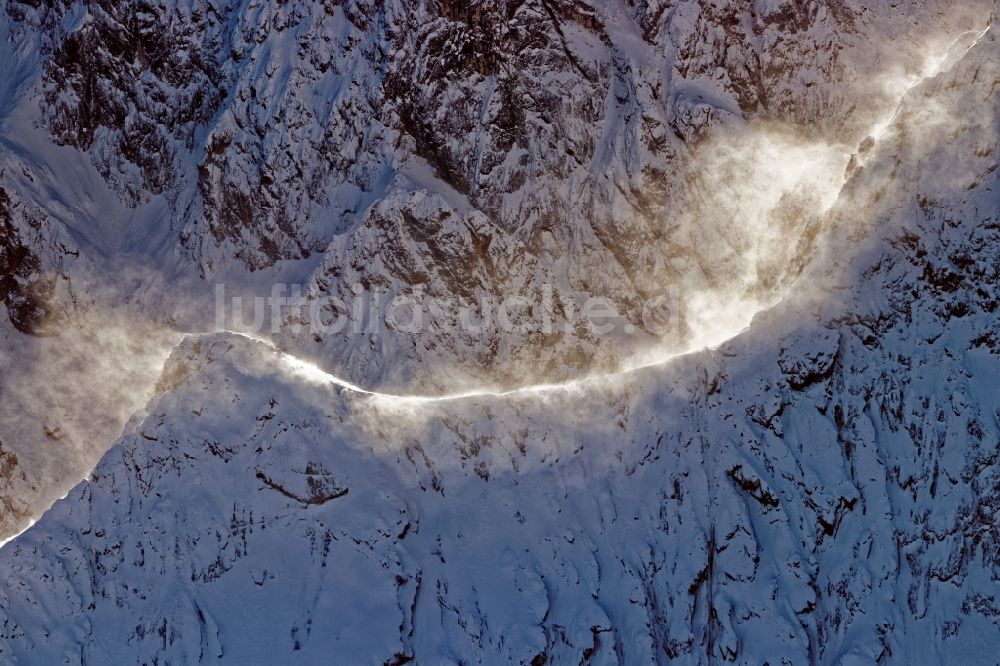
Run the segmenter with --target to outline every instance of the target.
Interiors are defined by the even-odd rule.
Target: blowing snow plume
[[[58,335],[50,337],[25,337],[4,329],[0,357],[4,380],[0,385],[0,440],[6,453],[15,455],[19,471],[25,478],[15,493],[20,512],[5,512],[0,520],[0,539],[23,527],[30,515],[36,515],[89,473],[110,442],[119,436],[127,420],[147,404],[166,357],[181,335],[142,321],[106,313],[77,316],[72,325],[62,326]]]
[[[676,304],[682,321],[676,336],[659,340],[659,348],[636,355],[626,367],[661,362],[679,353],[718,345],[748,327],[756,314],[774,305],[785,295],[819,248],[820,234],[832,223],[828,216],[849,177],[862,165],[896,117],[904,97],[924,81],[934,77],[959,60],[986,31],[972,29],[955,38],[936,39],[918,71],[890,70],[875,83],[893,101],[889,111],[872,110],[874,120],[859,147],[818,139],[791,127],[767,123],[718,131],[697,147],[685,171],[676,215],[666,224],[677,253],[670,261],[677,274]],[[927,121],[929,129],[942,123]]]
[[[825,212],[834,204],[845,179],[845,172],[850,156],[844,146],[808,140],[788,129],[759,124],[743,131],[721,131],[700,146],[686,171],[677,215],[668,222],[668,232],[679,251],[670,261],[676,272],[678,301],[683,320],[679,340],[660,340],[664,348],[641,356],[643,364],[683,351],[713,346],[727,340],[748,326],[754,315],[777,301],[798,275],[809,258]]]

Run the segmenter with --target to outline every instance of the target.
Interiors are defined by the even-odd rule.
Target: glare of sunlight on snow
[[[337,377],[321,369],[318,365],[279,351],[282,360],[293,374],[305,381],[318,384],[332,384],[352,392],[368,395],[373,393],[352,383]]]

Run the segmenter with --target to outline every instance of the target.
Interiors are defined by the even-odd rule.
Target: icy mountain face
[[[789,124],[829,143],[857,143],[874,119],[896,103],[882,76],[919,72],[936,39],[982,22],[987,4],[887,3],[574,3],[545,1],[523,3],[81,3],[7,3],[14,54],[27,69],[16,98],[53,142],[82,150],[122,203],[149,212],[121,216],[121,226],[148,226],[158,244],[147,249],[158,261],[178,250],[204,276],[216,275],[235,260],[251,271],[321,254],[316,271],[304,277],[310,298],[351,301],[359,289],[455,304],[418,335],[389,328],[373,335],[286,332],[285,342],[361,383],[398,388],[420,381],[429,391],[464,377],[464,384],[518,384],[527,376],[550,379],[612,369],[658,334],[641,309],[670,285],[689,293],[733,280],[720,266],[736,262],[744,274],[757,268],[738,253],[704,256],[705,245],[741,248],[743,237],[687,184],[694,145],[714,131],[753,119]],[[640,333],[628,344],[595,336],[562,313],[554,327],[572,331],[555,337],[544,331],[471,333],[453,330],[454,309],[518,295],[537,302],[545,288],[559,304],[606,296]],[[696,333],[682,324],[663,343],[682,347]],[[777,294],[769,283],[739,296],[769,302]],[[783,288],[798,268],[794,260],[774,280]],[[769,170],[772,165],[749,163],[745,170]]]
[[[855,162],[848,187],[830,214],[817,256],[791,294],[730,344],[662,366],[565,389],[436,402],[367,396],[334,387],[321,370],[239,335],[192,336],[174,351],[145,416],[135,419],[91,476],[0,554],[1,654],[24,663],[92,662],[471,663],[992,663],[998,634],[997,457],[1000,423],[994,396],[1000,368],[996,308],[1000,302],[998,193],[1000,45],[992,29],[940,75],[911,91],[895,119]]]
[[[310,304],[342,301],[318,312],[321,319],[350,311],[351,323],[339,332],[300,327],[291,315],[275,337],[282,345],[361,385],[398,391],[445,392],[465,387],[508,386],[604,372],[724,339],[747,325],[754,313],[779,299],[813,252],[822,217],[843,184],[848,153],[953,36],[984,21],[988,3],[579,2],[475,3],[205,3],[11,2],[0,13],[0,299],[0,441],[16,455],[31,489],[11,499],[37,514],[90,469],[130,415],[144,405],[176,331],[215,331],[213,283],[225,283],[231,295],[267,293],[274,281],[302,284]],[[406,296],[444,307],[414,333],[391,326],[371,331],[351,309],[358,290],[385,303]],[[553,310],[550,327],[456,327],[456,310],[495,306],[512,295]],[[601,337],[579,320],[580,305],[592,296],[607,296],[633,334]],[[666,296],[669,327],[645,308]],[[0,535],[16,532],[24,517],[11,515]]]
[[[721,341],[782,295],[812,252],[821,214],[840,190],[848,154],[866,127],[895,104],[904,83],[919,75],[941,37],[983,22],[985,4],[969,3],[569,3],[538,3],[214,3],[6,2],[0,18],[0,297],[0,439],[16,456],[28,481],[12,500],[35,515],[91,469],[131,413],[145,405],[158,365],[174,341],[170,331],[214,330],[212,282],[225,283],[231,294],[258,294],[276,280],[304,285],[310,304],[339,299],[347,306],[322,310],[319,319],[350,310],[357,291],[382,300],[408,296],[446,307],[413,333],[389,325],[372,331],[354,316],[341,332],[298,328],[292,316],[275,338],[358,384],[400,391],[445,392],[467,387],[509,386],[615,370],[654,350],[658,356]],[[457,328],[455,310],[502,302],[513,295],[553,308],[551,326]],[[580,304],[592,296],[607,296],[634,334],[601,337],[579,320]],[[667,331],[643,310],[665,294],[670,306]],[[27,514],[10,514],[0,534],[14,534]],[[751,129],[746,121],[769,123],[767,132]],[[717,313],[734,309],[723,325]]]

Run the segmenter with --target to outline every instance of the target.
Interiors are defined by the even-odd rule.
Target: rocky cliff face
[[[997,459],[1000,419],[996,406],[998,277],[998,41],[992,29],[949,55],[944,72],[911,90],[894,119],[853,161],[850,181],[817,230],[816,252],[792,291],[742,335],[721,347],[658,366],[562,387],[436,401],[360,393],[315,367],[259,341],[228,333],[190,337],[173,352],[145,416],[134,419],[94,472],[27,532],[0,551],[0,652],[12,660],[89,662],[476,663],[990,663],[995,660],[997,627]]]
[[[418,382],[441,391],[457,374],[468,383],[518,384],[526,376],[553,379],[612,369],[657,334],[642,315],[642,305],[675,287],[682,293],[733,280],[719,265],[734,262],[751,275],[758,268],[746,256],[707,254],[705,244],[741,246],[731,221],[689,189],[683,174],[703,169],[691,152],[707,135],[749,120],[771,121],[852,147],[897,101],[881,80],[888,74],[918,74],[937,39],[983,22],[986,4],[868,3],[578,3],[545,2],[473,3],[10,3],[5,7],[16,60],[37,62],[19,93],[53,142],[81,150],[122,204],[148,212],[122,215],[121,225],[145,227],[160,243],[146,252],[162,257],[179,251],[190,263],[185,272],[214,277],[234,261],[254,272],[313,256],[315,269],[297,271],[311,298],[350,301],[359,288],[468,306],[517,294],[537,301],[544,285],[563,303],[606,296],[640,333],[630,346],[580,331],[557,337],[541,333],[469,335],[436,321],[418,335],[386,329],[380,335],[288,333],[285,342],[362,383],[398,388]],[[663,343],[684,347],[693,333],[682,324]],[[795,273],[777,276],[783,288]],[[771,169],[751,162],[746,171]]]
[[[316,330],[291,314],[274,336],[282,345],[365,387],[429,393],[550,381],[608,372],[724,339],[747,325],[754,313],[780,299],[810,257],[857,143],[963,29],[983,25],[988,3],[581,2],[467,3],[11,2],[0,11],[0,294],[7,317],[0,317],[0,435],[31,481],[17,498],[39,512],[90,470],[130,413],[144,404],[173,331],[214,331],[213,284],[224,283],[230,294],[258,295],[277,281],[301,284],[319,320],[347,312],[352,321],[342,330]],[[370,331],[351,310],[356,293],[425,300],[440,309],[414,332],[389,326]],[[526,298],[550,313],[550,327],[456,327],[462,313],[510,298]],[[582,302],[607,296],[632,334],[599,336],[578,318]],[[24,525],[18,516],[4,535]]]
[[[37,256],[32,251],[30,241],[26,241],[15,226],[11,210],[11,200],[6,191],[0,189],[0,269],[0,299],[5,305],[10,322],[18,331],[28,334],[34,333],[45,318],[45,304],[50,291],[40,275],[41,266]]]

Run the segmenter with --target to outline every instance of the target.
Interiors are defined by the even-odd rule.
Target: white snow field
[[[323,21],[302,4],[241,6],[241,18],[185,2],[170,10],[233,49],[218,77],[234,85],[210,122],[227,158],[186,170],[184,145],[213,146],[204,119],[171,116],[169,106],[212,91],[216,73],[192,51],[172,55],[201,66],[189,81],[158,74],[152,36],[134,65],[143,97],[110,83],[102,111],[143,127],[162,161],[128,161],[143,153],[73,105],[74,62],[50,102],[67,126],[39,124],[42,93],[23,93],[45,65],[30,49],[0,57],[3,85],[22,102],[0,105],[5,220],[61,282],[64,329],[53,337],[32,336],[5,322],[0,430],[5,543],[0,550],[0,662],[23,664],[709,664],[994,664],[1000,647],[1000,170],[1000,44],[994,28],[969,28],[937,5],[825,3],[796,15],[796,3],[546,3],[511,6],[507,33],[490,36],[484,17],[440,16],[417,4],[419,37],[397,30],[412,15],[397,5],[338,4]],[[448,273],[489,227],[491,245],[465,267],[480,290],[527,289],[539,279],[579,293],[603,293],[580,276],[601,274],[623,300],[642,294],[641,280],[674,277],[690,297],[686,335],[622,348],[584,337],[548,348],[534,340],[461,340],[442,329],[377,341],[212,329],[214,281],[250,295],[281,281],[305,283],[317,297],[371,278],[396,289],[453,289]],[[503,104],[475,107],[492,129],[466,134],[461,99],[511,95],[487,50],[459,83],[418,78],[424,98],[394,88],[396,121],[424,103],[454,137],[450,153],[431,141],[434,129],[416,125],[401,133],[323,100],[361,105],[365,84],[391,77],[411,38],[444,59],[495,36],[497,53],[512,39],[544,87],[565,95],[573,113],[523,103],[533,132],[503,145]],[[211,209],[259,153],[290,189],[289,214],[229,232],[233,202]],[[7,49],[102,26],[111,10],[68,3],[64,14],[29,8],[3,23]],[[777,53],[789,68],[757,61],[767,86],[744,88],[736,64]],[[536,9],[553,18],[552,45],[517,33]],[[673,199],[691,204],[672,215],[670,244],[642,226],[671,208]],[[357,148],[366,158],[323,161],[332,144],[319,126],[343,131],[340,156]],[[543,156],[546,167],[521,188],[495,186]],[[312,41],[338,44],[335,78],[325,73]],[[92,143],[49,141],[60,129],[101,133]],[[672,165],[682,174],[658,201],[652,186]],[[486,32],[469,42],[447,31],[459,19]],[[549,133],[578,140],[573,152],[544,149]],[[845,52],[836,66],[853,74],[833,83],[825,54]],[[601,110],[583,108],[589,94],[610,79]],[[315,210],[323,206],[348,210],[331,229]],[[269,19],[256,41],[245,41],[248,17]],[[27,445],[49,421],[63,425],[45,444]],[[884,52],[899,57],[879,78],[870,60]],[[850,103],[869,86],[879,89],[866,111]],[[280,192],[256,182],[240,185],[266,200]],[[668,80],[675,96],[666,109],[654,82]],[[676,78],[654,76],[669,51]],[[136,34],[151,32],[144,9],[135,12]],[[666,248],[696,252],[670,266]],[[574,349],[594,361],[573,367]],[[480,159],[471,171],[456,155]]]

